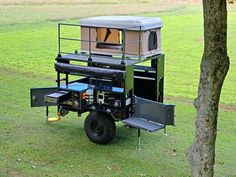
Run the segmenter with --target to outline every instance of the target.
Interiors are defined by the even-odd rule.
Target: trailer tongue
[[[59,53],[56,59],[55,70],[57,73],[57,87],[37,88],[31,88],[31,107],[46,106],[46,122],[52,122],[60,120],[62,116],[67,115],[70,111],[77,112],[79,116],[85,112],[89,112],[84,124],[85,132],[88,138],[92,141],[99,144],[105,144],[110,142],[115,135],[116,129],[115,121],[120,121],[129,126],[137,128],[140,136],[140,129],[146,130],[152,132],[163,129],[168,125],[174,125],[174,104],[163,104],[164,72],[164,56],[161,52],[160,30],[162,26],[162,21],[158,18],[130,17],[96,17],[95,22],[93,18],[82,19],[80,25],[72,24],[58,24],[58,33]],[[67,38],[63,32],[63,27],[81,27],[81,39],[75,38]],[[80,43],[81,48],[80,52],[74,47],[75,53],[66,52],[62,51],[62,41],[75,41]],[[55,106],[57,109],[57,116],[53,118],[49,117],[49,106]],[[133,26],[127,25],[134,23]]]

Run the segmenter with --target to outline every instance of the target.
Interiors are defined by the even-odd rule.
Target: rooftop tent
[[[98,17],[85,18],[80,20],[81,30],[81,38],[83,41],[81,44],[81,51],[88,52],[89,48],[89,43],[87,42],[90,38],[90,41],[96,41],[91,43],[91,52],[99,54],[120,55],[122,54],[122,44],[125,43],[125,51],[126,56],[131,56],[131,57],[140,55],[146,57],[156,54],[161,54],[161,28],[163,25],[161,18],[147,17],[123,16],[100,16]],[[126,35],[124,36],[125,42],[122,39],[122,35]],[[140,40],[140,47],[139,44],[139,38]],[[90,37],[88,36],[90,32]]]

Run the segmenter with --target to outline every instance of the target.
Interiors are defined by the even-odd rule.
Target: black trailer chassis
[[[121,58],[108,55],[93,54],[90,50],[88,53],[66,53],[61,51],[60,44],[61,37],[59,31],[59,53],[55,60],[55,70],[57,74],[56,85],[52,87],[40,88],[33,88],[30,90],[31,98],[31,107],[38,107],[42,106],[46,107],[46,117],[47,122],[51,122],[59,120],[71,111],[77,112],[79,116],[85,112],[89,113],[84,123],[85,132],[88,138],[92,141],[99,144],[107,144],[114,138],[116,130],[116,126],[115,122],[120,121],[129,126],[137,128],[140,136],[140,129],[146,130],[152,132],[163,129],[168,125],[174,125],[174,104],[163,104],[164,86],[164,54],[158,54],[147,58],[139,56],[136,58],[129,58],[125,56],[125,39],[123,34],[122,43],[122,54]],[[54,118],[49,117],[49,106],[54,106],[58,117]]]

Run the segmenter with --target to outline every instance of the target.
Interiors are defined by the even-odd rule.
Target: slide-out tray
[[[58,104],[67,100],[70,98],[70,93],[69,91],[65,91],[61,90],[61,91],[54,92],[47,95],[45,95],[44,100],[45,102],[49,103],[53,103]]]
[[[126,119],[122,121],[124,123],[130,126],[137,128],[144,129],[148,131],[153,132],[164,128],[164,125],[163,124],[159,124],[151,121],[149,121],[143,118],[133,117]]]

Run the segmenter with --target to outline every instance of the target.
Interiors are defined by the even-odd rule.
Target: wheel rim
[[[102,136],[104,132],[104,128],[101,122],[97,120],[93,120],[95,121],[92,121],[91,126],[92,133],[96,136]]]

